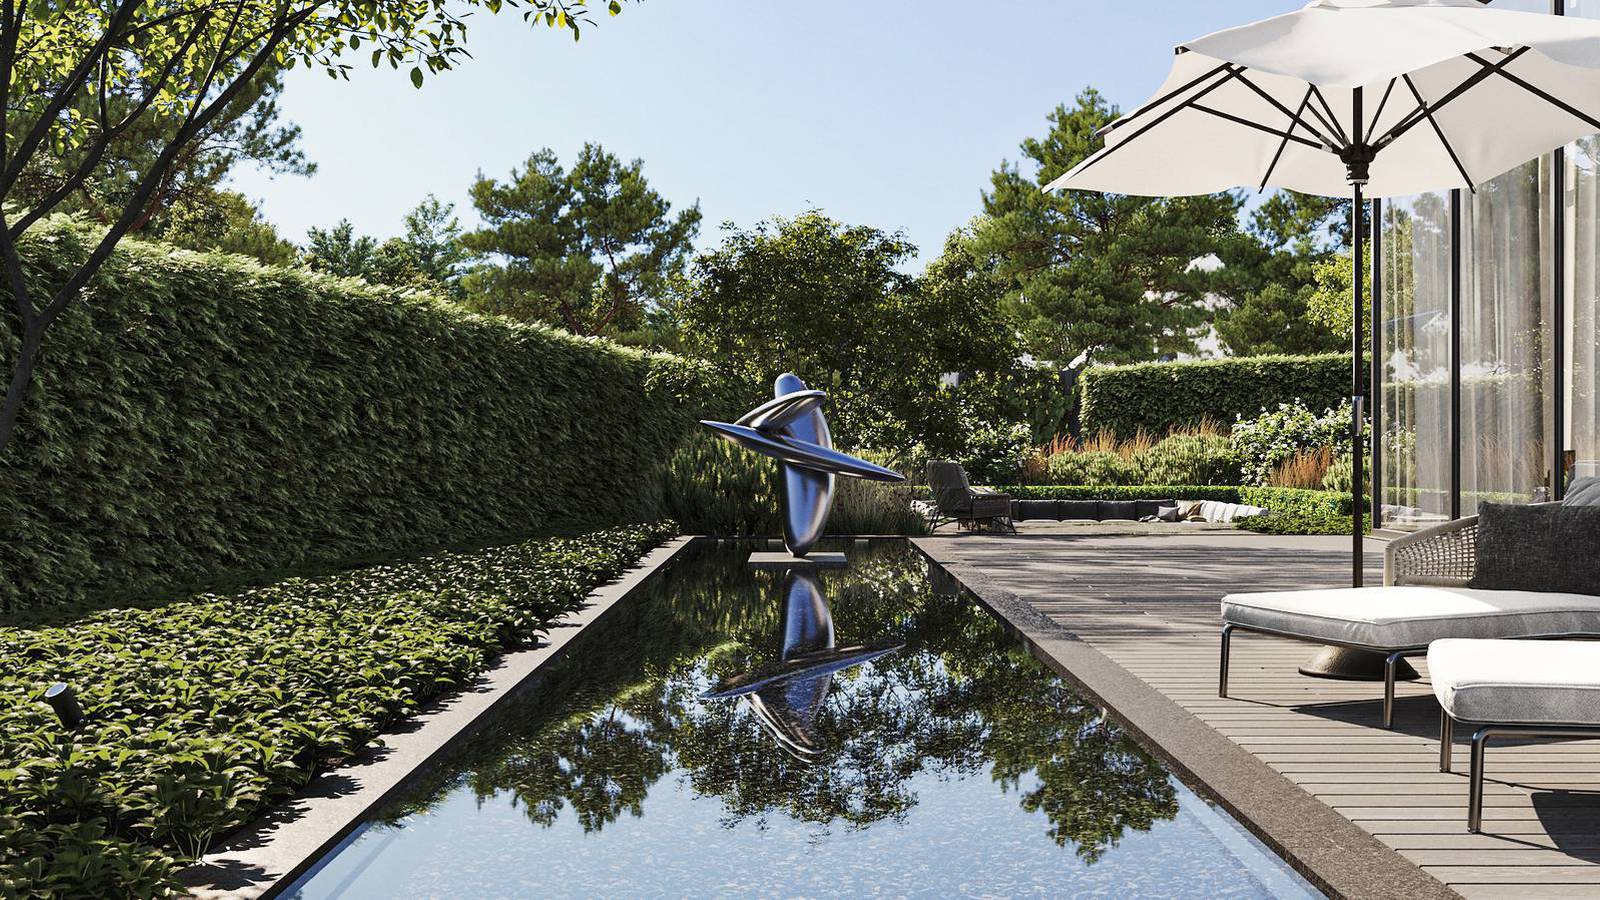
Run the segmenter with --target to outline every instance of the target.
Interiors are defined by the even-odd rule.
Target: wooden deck
[[[1600,897],[1600,741],[1543,740],[1490,747],[1483,835],[1465,832],[1467,730],[1457,729],[1454,773],[1438,772],[1438,707],[1427,684],[1424,660],[1415,661],[1425,680],[1399,686],[1394,731],[1379,728],[1381,685],[1300,677],[1296,668],[1316,651],[1310,645],[1251,634],[1235,634],[1229,699],[1217,698],[1218,600],[1229,591],[1338,586],[1348,578],[1348,540],[1273,537],[1234,532],[1140,536],[1034,534],[1014,537],[974,536],[928,539],[936,558],[968,564],[1086,641],[1126,670],[1465,897]],[[1381,583],[1381,542],[1370,542],[1371,583]]]

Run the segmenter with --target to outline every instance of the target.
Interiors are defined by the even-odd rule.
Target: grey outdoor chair
[[[929,461],[927,472],[931,496],[929,524],[933,528],[954,522],[966,527],[976,528],[982,526],[1003,528],[1015,533],[1016,529],[1012,519],[1012,497],[986,489],[973,488],[963,467],[957,463],[948,461]]]

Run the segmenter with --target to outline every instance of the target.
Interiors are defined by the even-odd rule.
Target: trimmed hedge
[[[313,580],[294,579],[232,596],[201,595],[153,608],[125,608],[90,614],[58,627],[0,628],[0,896],[152,897],[177,889],[173,874],[220,837],[301,788],[321,767],[350,755],[432,697],[467,686],[500,649],[532,643],[554,619],[578,608],[589,590],[616,577],[677,527],[665,524],[620,528],[576,539],[549,539],[465,553],[450,553]],[[65,732],[40,694],[57,679],[74,685],[87,718],[77,733]]]
[[[1248,418],[1286,402],[1300,400],[1315,410],[1337,406],[1349,398],[1350,356],[1329,354],[1313,356],[1266,356],[1087,368],[1082,377],[1080,417],[1082,434],[1107,432],[1128,438],[1141,431],[1162,437],[1175,428],[1195,427],[1207,419],[1226,426],[1242,416]]]
[[[0,610],[219,584],[230,576],[251,576],[554,532],[572,532],[656,517],[653,471],[692,427],[709,386],[703,368],[683,360],[468,313],[422,295],[258,265],[246,259],[126,241],[93,286],[50,331],[34,388],[0,470]],[[58,220],[22,242],[28,275],[41,291],[61,281],[93,232]],[[0,358],[11,359],[17,344],[14,317],[0,315]]]

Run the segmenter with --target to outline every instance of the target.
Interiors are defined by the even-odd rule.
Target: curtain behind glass
[[[1384,203],[1383,252],[1383,320],[1379,345],[1384,367],[1383,412],[1383,497],[1386,524],[1396,528],[1411,528],[1446,519],[1449,511],[1450,421],[1449,382],[1450,212],[1448,194],[1436,193],[1391,200]]]

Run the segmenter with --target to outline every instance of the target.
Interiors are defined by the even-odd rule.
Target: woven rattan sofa
[[[1382,727],[1392,728],[1396,666],[1402,658],[1423,655],[1432,641],[1451,638],[1516,639],[1600,636],[1600,596],[1511,590],[1484,590],[1468,587],[1477,566],[1477,516],[1441,524],[1389,542],[1385,552],[1385,583],[1383,587],[1231,594],[1223,599],[1218,696],[1227,697],[1231,641],[1234,632],[1245,631],[1385,654]],[[1566,502],[1578,506],[1600,497],[1600,478],[1577,486]]]

